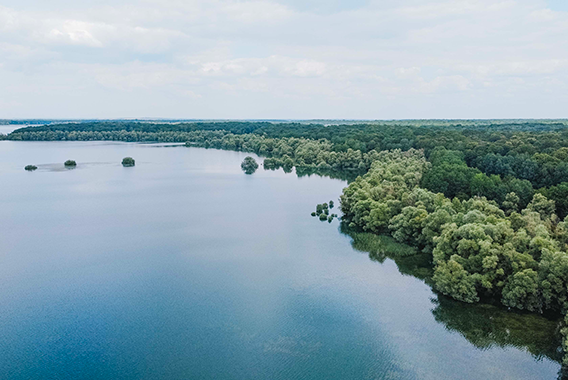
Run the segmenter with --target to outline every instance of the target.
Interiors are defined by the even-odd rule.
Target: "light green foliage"
[[[538,212],[540,215],[542,220],[549,220],[553,215],[555,211],[555,202],[552,200],[548,200],[543,194],[537,193],[527,207],[527,210]]]
[[[461,264],[454,260],[448,260],[450,261],[440,263],[435,269],[433,279],[438,290],[445,294],[451,295],[454,298],[461,301],[471,303],[479,301],[476,289],[476,282],[473,276],[466,271]]]
[[[515,192],[511,192],[506,195],[505,200],[502,205],[505,212],[509,215],[513,212],[518,212],[519,210],[519,205],[520,199]]]
[[[377,233],[389,232],[398,241],[422,248],[423,252],[431,252],[434,265],[433,284],[437,290],[456,299],[466,302],[476,302],[485,297],[501,298],[503,304],[513,308],[535,311],[546,309],[566,310],[568,290],[568,255],[565,250],[568,238],[565,221],[557,224],[554,203],[539,193],[535,195],[527,207],[518,214],[519,197],[514,193],[505,194],[506,214],[496,202],[475,196],[463,201],[456,198],[452,200],[418,187],[422,174],[429,166],[421,152],[411,150],[406,152],[396,151],[381,154],[368,173],[350,184],[341,195],[341,208],[344,214],[344,220],[352,227]],[[447,158],[452,166],[461,159],[459,155],[446,151],[436,151],[433,158],[434,164]]]
[[[531,311],[540,311],[542,307],[541,300],[539,296],[539,281],[537,272],[532,269],[526,269],[516,273],[508,278],[507,283],[503,289],[502,303],[507,306],[520,309],[525,309]]]

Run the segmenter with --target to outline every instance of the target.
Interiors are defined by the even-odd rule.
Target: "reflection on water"
[[[436,321],[443,324],[448,331],[459,333],[478,349],[485,350],[497,347],[503,348],[512,347],[528,352],[537,360],[545,358],[561,363],[562,359],[561,334],[561,318],[557,317],[546,318],[540,315],[509,310],[504,307],[480,303],[476,304],[469,304],[457,301],[438,293],[431,300],[434,306],[431,311]],[[373,234],[350,231],[346,226],[342,225],[341,231],[352,238],[352,245],[355,250],[368,253],[371,260],[382,263],[388,258],[394,261],[402,274],[416,277],[431,285],[432,266],[430,254],[417,254],[416,249],[397,242],[389,236],[378,236]],[[559,374],[559,379],[567,379],[565,375]]]

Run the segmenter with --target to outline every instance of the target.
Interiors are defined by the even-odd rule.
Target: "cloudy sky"
[[[568,118],[568,0],[242,0],[2,0],[0,7],[0,118],[106,118],[139,117],[188,118],[367,119],[452,118]]]

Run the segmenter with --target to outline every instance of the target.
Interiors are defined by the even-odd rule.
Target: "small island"
[[[248,156],[242,161],[241,166],[242,170],[247,174],[252,174],[256,171],[259,166],[255,159],[249,156]]]
[[[135,160],[131,157],[124,157],[122,161],[122,165],[125,167],[130,167],[135,166]]]
[[[33,171],[37,169],[37,166],[33,165],[28,165],[23,168],[27,171]]]
[[[326,221],[326,220],[330,223],[335,219],[333,218],[338,218],[338,214],[330,214],[330,209],[334,207],[334,203],[331,199],[328,203],[318,204],[316,207],[316,211],[311,213],[312,217],[319,217],[320,222],[321,221]]]
[[[68,168],[73,168],[77,166],[77,165],[76,161],[72,160],[68,160],[64,162],[64,166]]]

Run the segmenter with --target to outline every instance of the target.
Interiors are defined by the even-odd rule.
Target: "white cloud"
[[[315,1],[159,0],[100,2],[83,1],[64,6],[55,2],[49,7],[27,0],[27,7],[15,5],[0,7],[0,113],[4,117],[106,117],[146,116],[167,117],[304,118],[529,117],[568,117],[564,105],[568,100],[568,13],[551,10],[543,0],[493,0]],[[47,93],[61,101],[50,104],[44,99]]]

